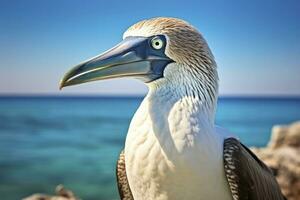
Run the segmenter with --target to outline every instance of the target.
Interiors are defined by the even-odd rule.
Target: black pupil
[[[159,42],[155,42],[155,45],[158,46],[159,44]]]

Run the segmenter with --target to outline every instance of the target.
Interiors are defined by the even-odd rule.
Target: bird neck
[[[215,149],[216,136],[214,133],[214,121],[216,100],[211,101],[206,95],[205,91],[207,91],[205,84],[189,79],[184,75],[174,76],[172,74],[165,74],[165,77],[157,80],[148,84],[149,91],[134,116],[131,122],[126,139],[125,152],[134,152],[138,147],[145,148],[142,152],[149,152],[148,145],[145,141],[158,141],[160,147],[170,159],[178,160],[176,152],[180,154],[190,147],[193,147],[197,142],[197,146],[201,146],[201,152],[207,152],[207,144]],[[216,151],[212,149],[211,151]]]
[[[204,151],[206,144],[213,144],[214,138],[214,109],[213,102],[205,102],[208,100],[202,97],[203,94],[198,94],[186,91],[190,88],[179,83],[179,81],[171,85],[167,84],[151,86],[147,95],[140,106],[133,119],[130,126],[129,133],[126,140],[126,147],[133,146],[129,143],[138,143],[149,137],[155,136],[156,140],[159,141],[160,146],[168,156],[168,157],[176,159],[175,152],[179,153],[190,147],[194,146],[194,143],[201,141],[202,146]]]
[[[160,106],[167,107],[170,109],[178,109],[185,110],[186,113],[190,113],[198,116],[202,119],[208,122],[213,125],[214,123],[218,92],[218,80],[216,71],[215,78],[206,77],[205,75],[198,74],[196,77],[190,72],[183,67],[177,65],[173,65],[168,67],[165,71],[165,77],[154,82],[149,84],[149,91],[144,101],[149,101],[149,109],[156,109]]]

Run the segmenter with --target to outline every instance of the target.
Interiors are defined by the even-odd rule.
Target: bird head
[[[190,24],[180,19],[172,18],[159,17],[138,22],[129,28],[123,35],[123,41],[109,50],[78,65],[71,69],[63,78],[60,84],[60,88],[92,81],[123,77],[133,77],[141,80],[151,87],[162,87],[180,84],[185,92],[194,95],[200,93],[206,98],[209,97],[215,100],[218,86],[218,77],[216,69],[216,65],[212,54],[205,40],[199,32]]]

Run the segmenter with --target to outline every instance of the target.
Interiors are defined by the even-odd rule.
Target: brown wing
[[[117,162],[116,170],[117,184],[119,192],[120,198],[122,200],[133,200],[133,198],[127,178],[125,166],[125,158],[124,149],[120,154],[119,158]]]
[[[279,186],[274,176],[269,168],[250,151],[247,147],[240,143],[237,139],[233,138],[229,138],[224,141],[224,162],[225,172],[229,185],[234,200],[284,200],[285,198],[282,194]]]

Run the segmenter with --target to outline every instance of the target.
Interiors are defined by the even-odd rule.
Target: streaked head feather
[[[167,36],[168,40],[168,45],[165,53],[178,63],[185,64],[191,64],[195,65],[202,64],[210,64],[210,65],[214,63],[214,58],[205,40],[202,36],[198,30],[188,23],[180,19],[175,18],[163,17],[159,17],[157,18],[153,18],[141,21],[133,25],[124,33],[123,37],[134,36],[142,36],[147,37],[162,34]]]

